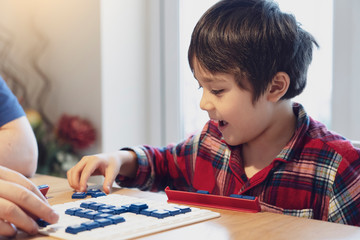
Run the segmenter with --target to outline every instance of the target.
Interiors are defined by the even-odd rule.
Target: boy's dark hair
[[[312,59],[313,44],[318,45],[313,36],[301,28],[293,15],[281,12],[277,4],[271,1],[261,0],[224,0],[217,3],[204,14],[195,26],[192,36],[188,53],[188,59],[193,72],[195,56],[201,66],[213,73],[220,72],[234,74],[238,85],[243,89],[252,90],[254,103],[262,95],[277,72],[286,72],[290,78],[290,85],[287,92],[281,99],[290,99],[301,93],[306,85],[307,71]],[[250,83],[251,89],[249,89],[247,82]]]

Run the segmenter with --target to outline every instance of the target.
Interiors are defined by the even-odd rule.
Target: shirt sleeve
[[[330,200],[329,205],[329,210],[328,221],[358,226],[360,226],[360,150],[350,147],[346,154],[346,156],[341,162],[338,169],[333,186],[333,196]]]
[[[136,176],[134,179],[125,178],[119,175],[115,181],[122,187],[135,187],[143,190],[158,191],[162,191],[168,186],[175,189],[187,191],[192,191],[191,180],[193,173],[193,168],[196,156],[199,135],[193,135],[184,141],[176,145],[171,145],[161,148],[150,147],[146,145],[130,148],[124,148],[124,150],[130,150],[136,153],[138,161],[138,168]]]
[[[14,94],[11,91],[6,84],[4,80],[0,77],[0,127],[9,122],[20,117],[25,115],[23,108],[22,108]]]

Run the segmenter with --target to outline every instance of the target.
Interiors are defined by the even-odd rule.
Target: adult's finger
[[[7,168],[0,166],[0,179],[4,180],[8,182],[12,182],[22,186],[26,188],[30,191],[37,195],[41,200],[47,203],[47,201],[46,199],[36,186],[28,179],[21,174],[17,172]]]
[[[0,215],[0,219],[3,219],[0,223],[0,235],[8,236],[12,236],[16,234],[16,229],[11,225],[13,224],[18,228],[32,235],[37,233],[38,231],[38,226],[34,220],[25,213],[22,209],[12,202],[9,201],[5,199],[0,199],[0,209],[1,207]]]
[[[0,220],[0,236],[11,237],[15,236],[17,231],[15,226],[12,225],[12,224],[1,219]]]

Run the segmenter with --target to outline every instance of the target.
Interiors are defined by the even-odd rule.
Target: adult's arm
[[[36,140],[33,131],[29,122],[26,117],[27,116],[22,116],[7,123],[0,127],[0,165],[14,170],[19,172],[28,177],[33,176],[36,171],[37,166],[38,150]]]

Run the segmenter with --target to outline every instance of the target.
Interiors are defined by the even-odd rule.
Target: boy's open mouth
[[[219,126],[222,127],[228,124],[227,122],[223,120],[219,120]]]

